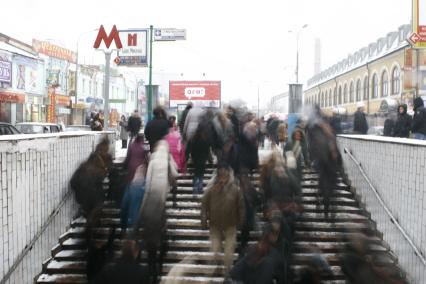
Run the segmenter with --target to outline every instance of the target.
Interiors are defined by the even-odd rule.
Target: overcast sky
[[[411,0],[266,0],[261,1],[241,0],[154,0],[150,1],[114,0],[75,0],[71,1],[53,0],[3,0],[1,6],[2,11],[0,32],[30,43],[33,37],[41,40],[50,39],[55,43],[75,50],[77,38],[81,35],[80,46],[80,61],[102,63],[100,52],[94,52],[92,46],[96,33],[89,32],[102,24],[109,28],[115,23],[119,29],[136,28],[147,28],[151,23],[154,27],[173,28],[186,28],[188,40],[179,42],[155,42],[153,50],[153,63],[156,81],[165,82],[169,79],[209,79],[222,81],[222,99],[242,98],[252,105],[257,105],[257,90],[259,85],[262,104],[271,96],[288,90],[287,84],[295,81],[296,47],[296,36],[288,31],[296,31],[305,24],[309,26],[300,33],[300,81],[304,83],[313,75],[314,57],[314,38],[319,37],[322,43],[322,68],[324,69],[387,33],[396,30],[400,25],[409,23],[411,18]],[[147,70],[133,70],[139,73]]]

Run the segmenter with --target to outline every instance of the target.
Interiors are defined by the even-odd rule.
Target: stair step
[[[43,284],[46,283],[54,283],[69,284],[73,284],[88,283],[87,279],[86,274],[57,274],[53,275],[45,274],[41,274],[37,279],[37,283]]]
[[[74,274],[84,274],[86,271],[86,261],[61,261],[53,260],[48,263],[48,264],[45,270],[46,273],[51,274],[59,274],[63,273]]]
[[[87,255],[87,250],[63,250],[54,255],[54,259],[58,261],[75,261],[75,260],[79,261],[85,260],[85,259]]]
[[[224,279],[223,277],[209,277],[191,276],[193,277],[187,276],[171,277],[167,276],[163,276],[160,283],[165,283],[167,282],[165,281],[170,281],[172,280],[176,282],[168,282],[166,283],[178,283],[193,284],[214,283],[223,283]]]

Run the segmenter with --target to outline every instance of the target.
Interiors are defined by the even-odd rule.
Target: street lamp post
[[[296,36],[297,51],[296,54],[296,68],[295,72],[296,78],[296,82],[298,85],[299,81],[299,40],[300,34],[302,30],[308,27],[308,26],[309,25],[305,24],[297,31]],[[293,33],[292,29],[291,31],[290,29],[289,33]]]

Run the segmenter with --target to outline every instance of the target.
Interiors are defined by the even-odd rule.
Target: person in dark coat
[[[102,131],[103,129],[103,121],[100,117],[100,115],[98,112],[97,115],[96,113],[91,121],[91,122],[90,126],[92,131]]]
[[[94,284],[119,284],[123,283],[130,284],[144,284],[149,283],[149,273],[146,267],[139,264],[140,254],[141,249],[138,243],[134,240],[126,240],[123,245],[121,258],[115,263],[106,265],[96,278]]]
[[[410,132],[412,121],[412,117],[408,114],[407,113],[407,105],[403,104],[398,107],[398,117],[394,127],[394,137],[399,137],[408,138],[410,134]]]
[[[359,104],[357,110],[354,115],[354,123],[353,132],[359,134],[367,134],[368,130],[368,125],[364,111],[364,106],[363,104]]]
[[[245,256],[236,263],[230,273],[231,278],[238,283],[251,284],[273,284],[271,283],[285,284],[286,277],[284,268],[285,266],[284,260],[282,256],[276,248],[274,248],[279,238],[279,231],[275,230],[274,226],[270,224],[267,224],[262,235],[261,239],[254,247],[250,248],[246,256]]]
[[[155,144],[162,139],[168,134],[169,130],[169,124],[167,119],[167,115],[165,111],[162,107],[156,107],[153,112],[154,118],[146,124],[145,131],[144,130],[145,138],[148,140],[150,147],[151,154],[154,150]]]
[[[205,114],[201,119],[193,137],[191,140],[191,144],[190,153],[194,167],[193,188],[193,194],[202,193],[203,187],[203,182],[206,165],[206,163],[210,156],[212,127],[212,123],[208,117]]]
[[[334,109],[333,112],[333,114],[330,120],[330,124],[333,129],[335,134],[338,135],[338,134],[342,134],[342,126],[341,128],[342,120],[338,109]]]
[[[131,116],[129,117],[127,126],[128,130],[130,133],[130,143],[136,137],[140,130],[142,122],[138,110],[135,110]]]
[[[278,127],[280,123],[279,119],[275,116],[271,116],[267,121],[266,123],[266,127],[269,138],[271,141],[271,142],[276,144],[277,145],[279,144],[278,133]]]
[[[412,130],[415,139],[424,140],[426,140],[426,109],[425,109],[423,100],[421,97],[417,97],[414,101],[414,115],[412,123]]]
[[[383,136],[389,137],[393,137],[394,135],[395,127],[395,123],[391,116],[390,118],[388,115],[384,123]]]
[[[182,115],[179,121],[179,126],[180,134],[183,135],[183,134],[185,123],[186,118],[189,112],[192,108],[193,106],[192,102],[189,102],[186,107],[182,114]]]

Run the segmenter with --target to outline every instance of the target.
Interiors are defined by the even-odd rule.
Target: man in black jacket
[[[130,140],[129,145],[133,140],[135,138],[136,138],[140,130],[141,126],[141,118],[139,114],[138,110],[135,110],[131,116],[128,120],[128,130],[130,133]]]
[[[359,104],[357,110],[354,115],[354,127],[353,129],[354,133],[361,134],[367,134],[368,128],[368,126],[365,113],[364,112],[364,105]]]
[[[153,112],[154,117],[155,118],[148,122],[148,123],[145,128],[144,135],[145,133],[145,137],[149,142],[151,154],[154,150],[155,144],[160,140],[162,139],[168,134],[169,130],[169,124],[167,119],[167,115],[166,111],[162,108],[160,107],[156,107]]]
[[[394,129],[394,137],[397,137],[408,138],[410,134],[410,132],[412,121],[412,117],[408,114],[407,113],[407,104],[403,104],[399,106],[398,111],[398,116]]]
[[[412,130],[415,139],[424,140],[426,140],[426,109],[425,109],[423,100],[421,97],[417,97],[414,101],[414,115],[412,125]]]

